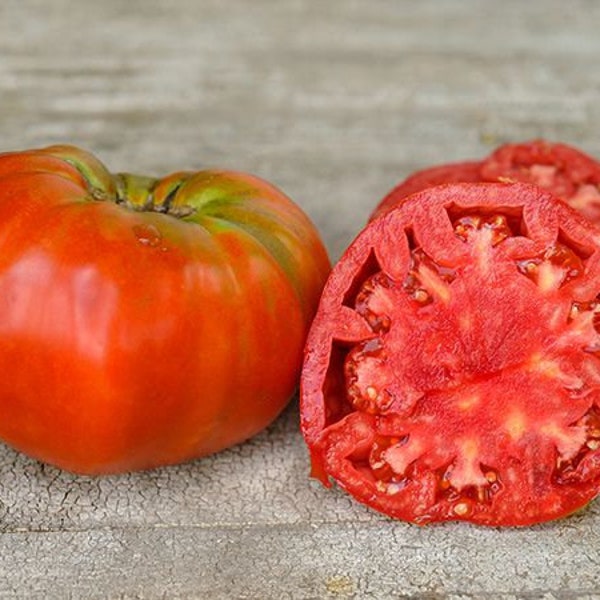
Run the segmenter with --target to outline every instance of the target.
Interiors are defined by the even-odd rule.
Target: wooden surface
[[[377,201],[410,170],[439,162],[480,157],[498,143],[541,137],[569,142],[600,157],[600,3],[589,0],[532,2],[300,0],[128,0],[3,0],[0,6],[0,151],[36,147],[58,142],[75,143],[95,152],[110,168],[158,175],[185,168],[216,165],[251,171],[278,184],[315,219],[335,260],[359,230]],[[562,522],[518,530],[494,530],[456,524],[420,528],[388,520],[360,506],[338,489],[328,491],[308,479],[308,459],[298,428],[295,402],[271,428],[250,442],[210,458],[182,466],[119,477],[96,479],[71,476],[0,446],[0,596],[10,598],[170,598],[247,599],[378,598],[477,600],[600,599],[600,503]]]

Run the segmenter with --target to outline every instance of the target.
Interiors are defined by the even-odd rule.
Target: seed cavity
[[[417,273],[417,277],[421,283],[433,296],[444,304],[448,304],[451,298],[451,293],[448,285],[439,275],[436,271],[423,264],[419,266]]]
[[[467,215],[458,219],[454,224],[454,229],[455,233],[462,241],[466,242],[470,240],[473,236],[482,231],[490,233],[489,239],[492,246],[496,246],[505,239],[513,235],[508,223],[507,218],[503,215],[489,215],[485,216],[479,215]]]
[[[586,442],[586,428],[581,426],[563,427],[553,423],[549,423],[540,427],[540,431],[550,438],[554,443],[560,455],[559,459],[564,461],[572,459]]]
[[[399,443],[389,447],[383,454],[383,457],[394,473],[401,475],[405,473],[408,466],[422,454],[424,450],[424,446],[421,440],[409,438],[407,442]]]
[[[405,292],[411,296],[419,304],[423,306],[427,305],[436,300],[446,304],[451,300],[451,294],[450,283],[455,279],[456,273],[453,269],[439,265],[434,261],[424,252],[422,248],[416,248],[411,253],[411,266],[402,286]]]
[[[547,294],[563,286],[582,275],[584,271],[584,264],[582,258],[566,245],[561,242],[557,242],[538,255],[527,259],[516,262],[518,271],[536,283],[543,294]]]
[[[365,281],[357,295],[355,303],[355,311],[365,319],[374,333],[381,334],[387,333],[391,326],[391,319],[389,315],[393,313],[394,305],[389,290],[391,283],[387,277],[383,273],[379,273]]]

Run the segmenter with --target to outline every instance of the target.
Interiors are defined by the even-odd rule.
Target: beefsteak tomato
[[[595,223],[600,224],[600,162],[574,147],[560,143],[554,143],[544,140],[534,140],[529,142],[502,145],[483,160],[434,166],[415,172],[391,191],[379,204],[371,216],[371,221],[402,201],[411,194],[436,185],[455,183],[511,181],[535,184],[551,192],[565,201]]]
[[[600,225],[600,162],[576,148],[562,143],[553,143],[543,140],[536,140],[529,142],[514,144],[507,144],[497,149],[481,163],[481,181],[494,181],[505,179],[535,184],[552,192],[595,223]]]
[[[434,186],[455,183],[463,183],[478,182],[482,181],[481,170],[481,163],[476,161],[442,164],[416,171],[392,189],[379,203],[370,216],[369,220],[375,219],[402,202],[409,196],[413,194]]]
[[[161,179],[110,173],[94,156],[71,146],[54,146],[46,149],[0,154],[0,372],[0,439],[31,456],[73,472],[89,474],[125,472],[185,461],[226,448],[258,433],[281,412],[297,385],[305,336],[330,266],[324,246],[308,217],[277,188],[249,174],[216,170],[177,173]]]
[[[359,500],[388,515],[421,524],[440,520],[466,520],[485,525],[525,525],[561,517],[587,504],[600,491],[600,336],[597,316],[600,287],[600,230],[557,198],[531,184],[473,183],[433,187],[411,196],[365,228],[334,267],[309,334],[301,383],[301,427],[312,456],[313,474],[329,485],[330,477]]]

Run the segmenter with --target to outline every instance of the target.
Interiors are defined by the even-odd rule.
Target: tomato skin
[[[499,147],[481,161],[472,161],[439,165],[423,169],[414,173],[398,185],[383,198],[370,216],[371,221],[402,202],[410,195],[433,186],[460,183],[511,181],[537,185],[553,193],[595,223],[600,224],[600,162],[576,148],[563,143],[555,143],[544,140],[534,140],[521,143],[505,144]]]
[[[600,285],[600,231],[558,199],[535,186],[523,184],[474,183],[440,186],[417,193],[366,226],[347,250],[328,278],[307,342],[301,384],[301,429],[311,454],[312,474],[328,486],[334,481],[361,502],[389,516],[419,524],[459,519],[482,525],[523,526],[563,517],[586,505],[600,493],[600,334],[592,321]],[[425,268],[421,285],[436,296],[428,302],[415,293],[410,273],[419,268],[419,261]],[[479,234],[470,239],[462,230],[472,212],[482,215]],[[509,217],[502,226],[492,218],[496,209]],[[535,260],[537,279],[524,267]],[[588,312],[579,321],[579,307]]]
[[[481,163],[477,161],[462,162],[438,165],[420,170],[413,173],[390,191],[379,203],[376,208],[370,216],[369,220],[375,219],[400,203],[409,196],[433,186],[455,183],[481,182]]]
[[[125,472],[181,462],[209,454],[248,439],[269,424],[284,408],[296,388],[304,339],[330,265],[317,231],[302,211],[277,189],[254,176],[226,171],[183,172],[160,180],[111,174],[92,156],[74,147],[56,146],[44,150],[0,154],[0,370],[11,375],[0,381],[0,439],[32,457],[77,473],[93,474]]]

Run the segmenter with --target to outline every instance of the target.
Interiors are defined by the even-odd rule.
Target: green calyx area
[[[116,192],[114,198],[117,204],[121,204],[133,210],[164,213],[177,218],[182,218],[192,215],[196,210],[193,206],[184,204],[178,201],[177,193],[187,178],[176,178],[170,177],[164,180],[127,173],[119,173],[113,176],[115,182]]]
[[[111,174],[103,164],[91,154],[72,146],[53,146],[46,149],[46,153],[61,159],[76,168],[86,181],[90,196],[97,201],[113,202],[134,211],[157,212],[180,218],[188,217],[197,211],[197,207],[185,202],[182,195],[178,193],[182,187],[191,177],[193,173],[181,172],[162,178],[156,178],[126,173]]]

